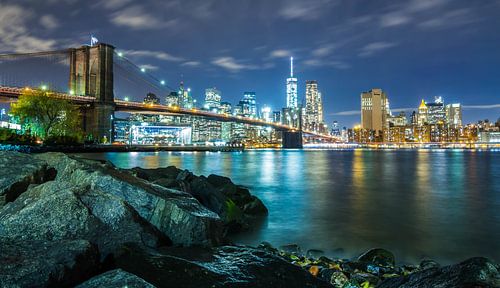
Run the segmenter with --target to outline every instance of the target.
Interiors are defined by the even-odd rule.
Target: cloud
[[[99,1],[98,6],[101,7],[108,9],[112,9],[111,10],[120,8],[132,2],[132,0],[101,0],[103,1]]]
[[[180,62],[185,60],[181,57],[177,57],[165,52],[161,51],[139,50],[125,50],[121,52],[127,57],[132,58],[140,58],[144,57],[149,58],[154,58],[159,60],[175,62]]]
[[[175,25],[176,21],[175,19],[173,20],[165,21],[147,12],[139,5],[135,5],[123,9],[116,12],[112,13],[110,21],[115,25],[118,26],[130,28],[134,30],[163,29]]]
[[[384,15],[381,17],[381,21],[380,23],[381,27],[389,27],[398,26],[409,23],[411,19],[411,17],[402,13],[391,13]]]
[[[56,45],[56,41],[53,39],[45,39],[33,36],[30,33],[27,22],[34,18],[33,12],[17,5],[0,4],[0,51],[5,52],[15,52],[20,53],[25,52],[42,51],[53,50]]]
[[[39,23],[45,28],[49,30],[52,30],[58,27],[59,27],[59,23],[57,19],[54,16],[50,15],[45,15],[41,17]]]
[[[331,116],[349,116],[360,115],[361,113],[361,111],[359,110],[347,110],[349,111],[345,111],[330,113]]]
[[[140,68],[142,69],[142,68],[147,70],[151,70],[154,71],[159,69],[159,67],[154,65],[148,64],[142,64],[144,65],[139,65]]]
[[[212,64],[223,68],[231,72],[236,73],[242,70],[252,70],[257,68],[256,66],[243,64],[239,63],[232,57],[219,57],[214,59],[213,58]]]
[[[360,53],[358,55],[361,57],[367,57],[387,49],[397,46],[397,43],[380,41],[381,42],[373,42],[360,49]]]
[[[463,105],[462,107],[465,109],[495,109],[500,108],[500,104],[490,104],[488,105]]]
[[[278,13],[281,17],[290,20],[315,20],[324,14],[332,4],[336,4],[336,1],[326,0],[311,0],[307,1],[293,0],[284,1]]]
[[[334,50],[335,46],[336,45],[330,44],[326,44],[326,45],[319,47],[315,48],[311,53],[313,56],[320,57],[326,56],[331,53]]]
[[[469,24],[475,22],[479,20],[475,15],[473,15],[471,9],[457,9],[445,13],[436,17],[422,22],[418,24],[418,27],[431,29],[446,28],[454,26],[459,26]]]
[[[182,62],[181,66],[196,67],[201,65],[201,63],[197,61],[188,61],[183,63]]]
[[[279,50],[274,50],[270,52],[269,57],[272,58],[287,58],[291,56],[291,51],[282,49],[277,49]]]
[[[351,67],[349,64],[342,61],[329,60],[319,59],[309,59],[302,62],[303,65],[311,67],[317,67],[328,66],[340,69],[347,69]]]

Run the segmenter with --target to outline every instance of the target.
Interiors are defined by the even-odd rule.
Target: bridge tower
[[[100,43],[94,46],[83,46],[79,48],[74,48],[70,50],[70,66],[69,89],[75,95],[81,95],[95,97],[96,101],[88,107],[85,107],[83,113],[83,123],[85,132],[93,136],[95,140],[100,140],[105,136],[112,142],[112,120],[114,116],[115,106],[113,88],[113,67],[114,47],[107,44]]]

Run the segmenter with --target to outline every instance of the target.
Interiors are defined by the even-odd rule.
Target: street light
[[[142,71],[140,72],[144,72],[142,73],[146,72],[146,69],[144,68],[139,69]]]
[[[163,80],[162,79],[160,83],[162,84],[160,85],[165,85],[165,81]]]
[[[47,89],[47,85],[42,85],[40,88],[44,91],[48,90]]]

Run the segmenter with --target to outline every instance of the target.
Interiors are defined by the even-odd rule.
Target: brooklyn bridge
[[[188,109],[175,106],[120,100],[115,94],[116,77],[123,77],[129,81],[134,80],[160,91],[173,91],[168,85],[151,75],[144,75],[139,67],[116,51],[114,46],[102,43],[92,46],[86,46],[61,50],[32,53],[0,54],[0,63],[8,65],[0,69],[0,99],[4,102],[14,102],[27,89],[39,89],[40,83],[44,83],[44,88],[51,88],[50,96],[58,99],[70,101],[81,108],[82,114],[82,125],[85,133],[98,139],[113,129],[114,112],[121,112],[143,114],[180,116],[190,116],[202,119],[245,124],[273,129],[280,132],[283,148],[301,148],[306,137],[331,141],[335,141],[336,137],[302,129],[302,125],[291,126],[275,122],[223,113],[217,113],[195,108]],[[30,68],[33,64],[28,65],[16,64],[24,62],[30,59],[38,59],[38,65],[50,66],[46,63],[57,63],[69,72],[69,78],[66,73],[67,88],[50,82],[61,82],[61,80],[55,80],[49,72],[43,72],[33,76]],[[17,73],[10,72],[17,69]]]

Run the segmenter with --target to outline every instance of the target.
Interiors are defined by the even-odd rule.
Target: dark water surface
[[[251,192],[262,199],[270,211],[268,218],[254,231],[239,236],[234,240],[238,243],[255,245],[267,240],[276,246],[296,242],[305,249],[311,248],[322,249],[330,256],[349,258],[372,247],[384,247],[394,252],[399,262],[417,262],[423,257],[429,257],[445,263],[456,262],[472,256],[486,256],[500,262],[500,153],[484,151],[423,150],[403,151],[376,151],[362,150],[344,151],[322,150],[259,150],[233,153],[181,152],[83,154],[88,157],[106,159],[123,168],[137,167],[154,168],[172,165],[204,175],[217,174],[229,177],[236,183],[249,187]]]

